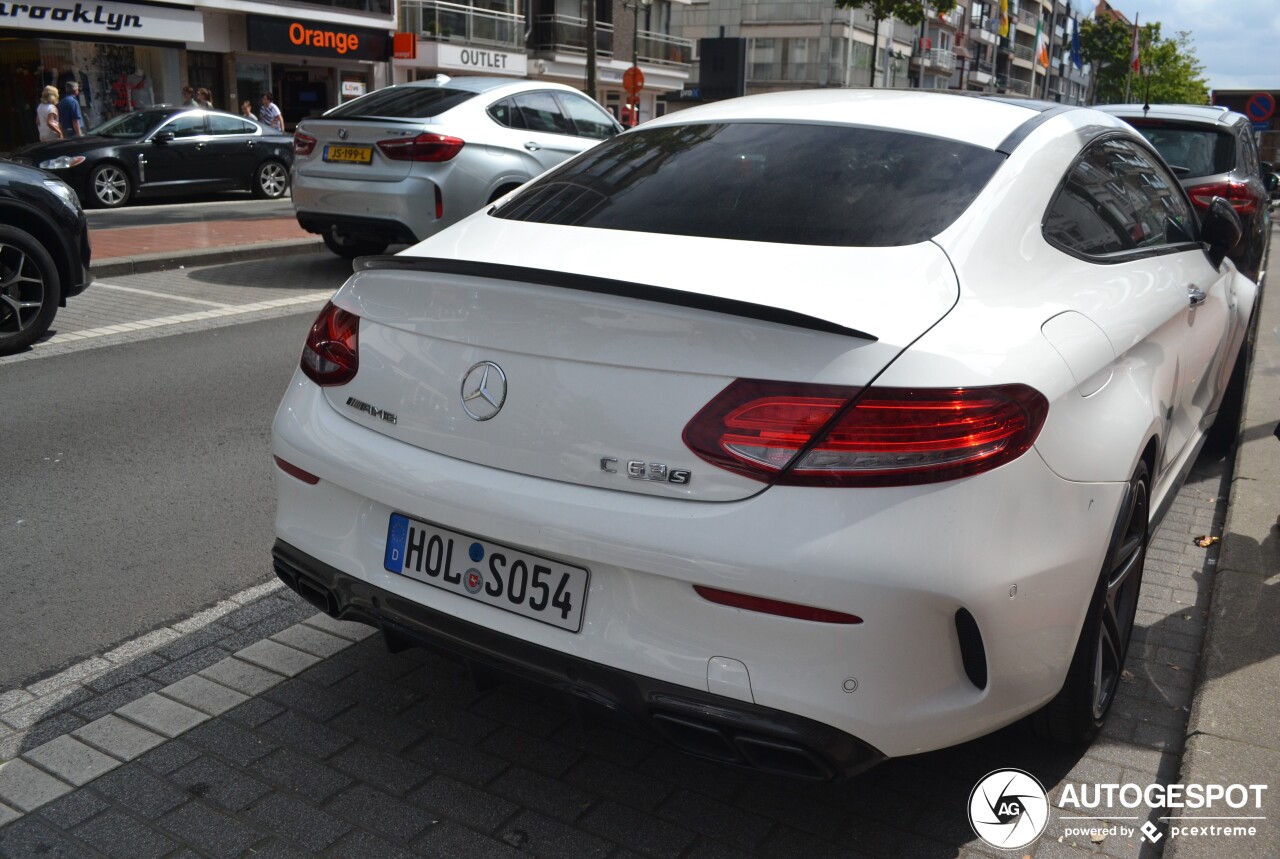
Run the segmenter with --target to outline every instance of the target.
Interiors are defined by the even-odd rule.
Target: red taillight
[[[746,610],[815,622],[842,624],[859,624],[863,622],[860,617],[846,613],[738,593],[699,585],[694,585],[695,591],[705,599],[714,603]]]
[[[301,481],[310,485],[316,485],[319,481],[319,477],[308,472],[282,459],[278,456],[274,456],[274,461],[281,470],[293,477]]]
[[[722,391],[686,426],[683,437],[688,448],[710,463],[763,482],[816,486],[898,486],[939,482],[981,473],[1017,458],[1033,445],[1049,408],[1040,393],[1024,385],[946,389],[853,388],[737,379]]]
[[[317,142],[316,138],[304,133],[300,131],[295,131],[293,142],[293,146],[295,154],[301,156],[309,155],[313,150]]]
[[[347,383],[356,375],[358,368],[358,336],[360,317],[338,308],[330,302],[320,312],[309,332],[301,359],[301,370],[315,383],[322,386],[333,386]]]
[[[413,138],[385,140],[376,144],[386,158],[393,160],[425,162],[443,162],[448,161],[457,155],[465,145],[463,140],[450,136],[433,133],[422,133]]]
[[[1190,187],[1187,191],[1194,205],[1198,208],[1207,210],[1214,197],[1222,197],[1230,203],[1238,214],[1246,215],[1255,213],[1258,209],[1260,200],[1251,188],[1246,184],[1234,182],[1223,182]]]

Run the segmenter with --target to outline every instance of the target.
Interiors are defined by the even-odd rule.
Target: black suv
[[[1270,194],[1278,186],[1272,164],[1261,161],[1251,124],[1247,117],[1223,107],[1196,105],[1128,105],[1100,105],[1093,108],[1118,116],[1133,126],[1148,139],[1179,178],[1194,204],[1203,214],[1213,197],[1223,197],[1233,206],[1242,221],[1243,233],[1240,243],[1228,254],[1239,270],[1259,284],[1265,274],[1271,220],[1269,202]]]
[[[74,191],[65,183],[41,171],[0,158],[0,356],[24,350],[48,330],[59,307],[66,305],[66,298],[82,293],[90,282],[90,248],[86,218]]]

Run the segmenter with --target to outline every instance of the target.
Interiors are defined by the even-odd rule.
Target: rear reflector
[[[299,480],[310,485],[316,485],[319,481],[319,477],[303,470],[277,456],[273,456],[274,460],[276,464],[282,471]]]
[[[1246,215],[1256,213],[1261,201],[1249,186],[1236,182],[1222,182],[1190,187],[1187,191],[1194,205],[1201,209],[1207,210],[1214,197],[1222,197],[1230,203],[1238,214]]]
[[[360,317],[338,308],[330,302],[323,308],[310,329],[299,364],[305,375],[320,386],[334,386],[344,384],[354,378],[358,370],[358,336]]]
[[[399,161],[434,162],[445,162],[455,157],[465,144],[462,139],[435,133],[422,133],[413,138],[384,140],[376,144],[386,158]]]
[[[814,622],[840,624],[859,624],[863,622],[861,618],[851,614],[727,591],[695,584],[694,589],[701,596],[711,602],[740,609]]]
[[[1022,385],[949,389],[855,388],[739,379],[729,385],[693,418],[684,430],[684,443],[703,460],[753,479],[787,485],[851,487],[912,485],[945,481],[980,473],[1015,459],[1032,446],[1047,414],[1047,402],[1039,392]]]

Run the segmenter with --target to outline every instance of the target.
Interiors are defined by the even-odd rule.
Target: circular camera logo
[[[980,780],[971,792],[968,811],[970,823],[975,833],[990,846],[1000,849],[1019,849],[1035,841],[1044,832],[1049,816],[1049,802],[1044,788],[1034,776],[1018,769],[1004,769],[991,772]]]

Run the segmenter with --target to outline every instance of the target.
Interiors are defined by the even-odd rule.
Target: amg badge
[[[345,404],[378,419],[394,424],[398,424],[398,416],[394,413],[389,412],[366,403],[353,397],[348,397]]]

